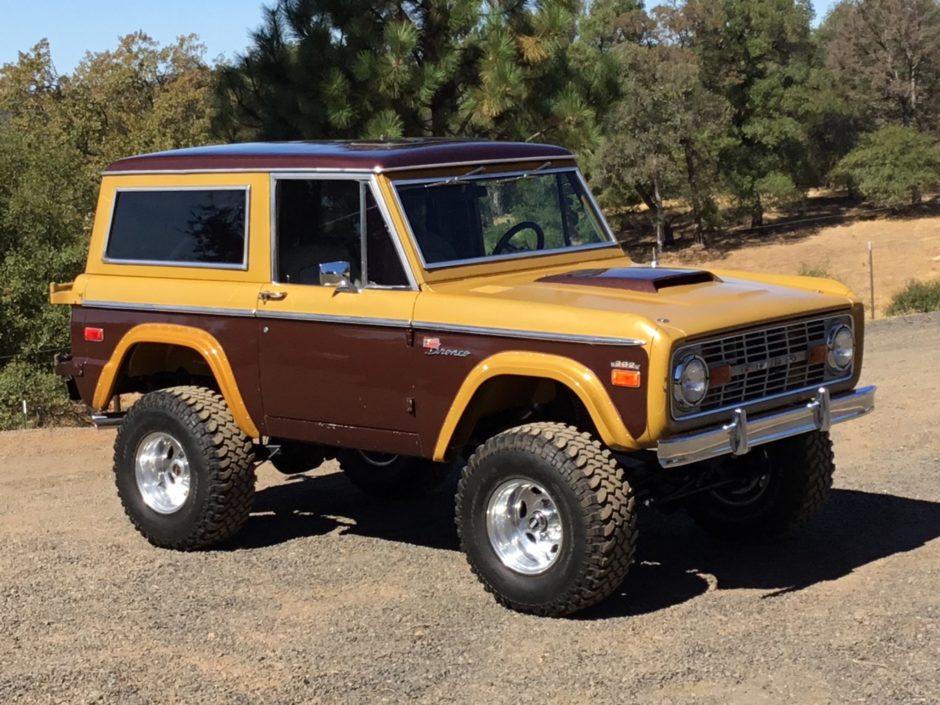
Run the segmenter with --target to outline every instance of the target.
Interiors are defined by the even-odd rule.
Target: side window
[[[372,194],[371,190],[366,188],[366,227],[367,277],[369,286],[392,287],[407,287],[409,283],[391,234]]]
[[[247,188],[230,189],[129,190],[117,192],[105,256],[110,261],[192,264],[227,267],[245,266]]]
[[[408,286],[408,281],[383,217],[368,186],[356,180],[316,180],[280,179],[276,185],[276,245],[277,257],[276,280],[284,283],[319,284],[319,270],[322,263],[341,261],[348,263],[353,281],[370,286]],[[363,210],[365,214],[365,233],[362,218]],[[366,272],[361,271],[365,260]]]
[[[337,261],[349,262],[352,280],[361,282],[361,264],[359,184],[355,181],[302,180],[284,179],[277,182],[276,194],[277,280],[286,283],[319,284],[319,264]]]

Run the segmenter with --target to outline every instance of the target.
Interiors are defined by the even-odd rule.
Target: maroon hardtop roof
[[[262,142],[196,147],[134,156],[116,161],[108,167],[107,172],[152,171],[169,171],[299,169],[343,169],[373,171],[408,169],[468,163],[549,160],[569,160],[575,157],[570,151],[561,147],[543,144],[473,140],[422,139],[375,142],[331,141]]]

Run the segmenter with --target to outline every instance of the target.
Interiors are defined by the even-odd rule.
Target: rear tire
[[[374,497],[391,498],[405,498],[422,496],[431,492],[441,485],[451,473],[452,465],[448,463],[437,463],[425,459],[399,455],[346,449],[338,452],[337,459],[346,477],[363,493]]]
[[[725,462],[731,464],[730,469],[741,477],[739,481],[693,497],[687,502],[687,510],[696,522],[711,533],[727,538],[746,540],[773,538],[787,535],[805,526],[820,510],[828,497],[835,469],[831,440],[827,432],[811,432],[758,447],[740,458],[729,458]]]
[[[633,560],[636,540],[636,508],[632,490],[612,454],[590,435],[560,423],[533,423],[507,430],[483,443],[470,458],[460,480],[456,501],[456,521],[461,544],[473,572],[499,603],[516,611],[554,617],[572,614],[604,599],[621,584]]]
[[[212,390],[194,386],[180,386],[147,393],[131,407],[120,426],[115,442],[114,468],[117,491],[127,516],[139,533],[156,546],[181,550],[201,549],[228,539],[238,531],[249,516],[254,494],[254,451],[251,441],[237,426],[223,398]]]

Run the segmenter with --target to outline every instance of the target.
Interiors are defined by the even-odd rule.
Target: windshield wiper
[[[425,188],[451,185],[468,179],[473,176],[481,173],[485,171],[485,166],[479,166],[461,175],[457,175],[446,179],[443,181],[438,181],[426,184],[425,183]]]
[[[425,188],[447,186],[462,182],[485,171],[485,167],[479,166],[461,175],[453,176],[441,181],[437,181],[425,184]],[[535,169],[517,175],[503,178],[496,176],[492,177],[495,183],[508,183],[524,179],[543,171],[552,165],[552,161],[547,161]]]
[[[500,179],[496,179],[496,183],[509,183],[528,178],[550,167],[552,163],[551,161],[547,161],[535,169],[521,173],[515,176],[512,176]]]

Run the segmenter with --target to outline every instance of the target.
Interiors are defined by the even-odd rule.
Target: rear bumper
[[[828,431],[831,425],[854,419],[871,412],[874,407],[875,386],[868,386],[830,398],[829,389],[821,388],[817,391],[815,399],[805,405],[748,419],[746,410],[742,408],[734,410],[731,422],[722,426],[663,440],[658,445],[657,452],[659,463],[666,468],[689,464],[729,454],[740,455],[747,453],[750,448],[785,438],[817,430]]]
[[[83,376],[83,365],[77,364],[70,354],[64,353],[58,353],[54,355],[53,366],[54,373],[65,378],[66,387],[70,400],[75,401],[81,401],[81,396],[74,378]]]

